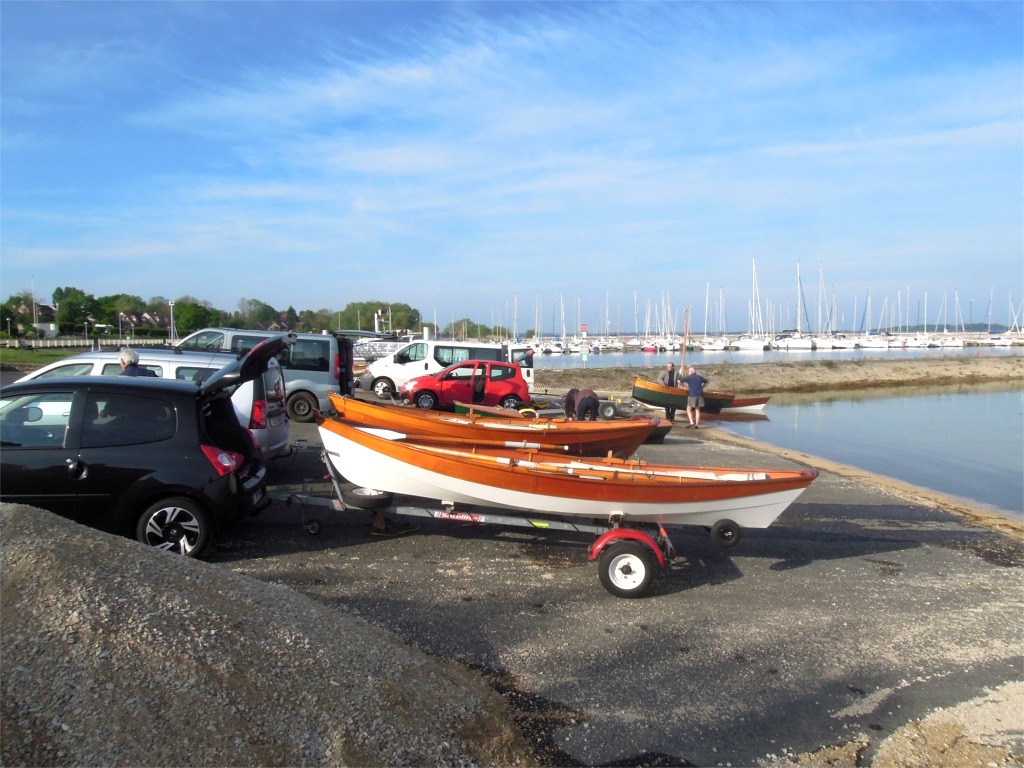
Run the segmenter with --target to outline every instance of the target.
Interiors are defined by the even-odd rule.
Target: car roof
[[[238,359],[239,353],[219,350],[183,350],[165,347],[150,348],[146,347],[132,347],[139,355],[140,363],[152,362],[194,364],[220,368]],[[93,350],[69,356],[41,367],[28,374],[36,378],[41,374],[69,364],[100,361],[119,361],[120,347],[100,350]],[[279,367],[276,358],[268,359],[269,367]]]
[[[113,376],[79,376],[37,379],[12,383],[0,389],[0,395],[6,396],[23,391],[65,390],[69,388],[112,391],[133,390],[178,393],[195,396],[200,390],[194,383],[180,380],[151,377],[128,377],[115,375]]]
[[[253,380],[262,375],[263,370],[272,365],[271,360],[295,341],[294,334],[279,334],[273,337],[264,339],[240,357],[231,354],[226,360],[223,356],[216,362],[222,365],[199,385],[199,391],[206,393],[213,393],[231,386]],[[108,353],[95,352],[84,354],[91,359],[104,359]],[[190,358],[198,362],[211,360],[205,353]],[[36,378],[20,383],[27,385],[40,380]],[[123,377],[127,379],[138,379],[147,380],[151,377]],[[91,379],[106,378],[118,378],[114,377],[87,377]],[[54,381],[60,382],[67,377],[60,377]],[[189,382],[187,385],[195,389],[195,385]],[[169,381],[155,376],[158,381]]]

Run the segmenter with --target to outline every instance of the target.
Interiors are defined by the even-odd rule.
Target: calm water
[[[765,420],[745,422],[715,422],[733,433],[785,448],[797,450],[983,504],[1020,516],[1024,508],[1024,382],[1017,386],[1004,385],[915,390],[915,394],[857,394],[825,401],[811,396],[775,396],[764,411]],[[970,347],[963,350],[920,349],[902,350],[849,350],[794,352],[686,352],[686,362],[699,366],[729,361],[733,363],[875,358],[908,359],[926,357],[988,355],[1021,355],[1021,348]],[[678,363],[682,354],[631,352],[591,355],[584,362],[579,355],[536,355],[535,368],[632,367],[662,367],[669,359]]]
[[[1009,389],[986,386],[941,390],[910,396],[861,396],[823,401],[787,402],[807,397],[774,398],[765,409],[766,421],[721,423],[730,432],[782,447],[802,451],[951,495],[975,501],[1019,516],[1024,510],[1024,387]]]
[[[744,363],[818,361],[828,360],[843,361],[869,358],[900,359],[955,357],[981,355],[1020,356],[1024,350],[1020,347],[969,347],[962,349],[947,349],[929,348],[894,350],[861,349],[817,351],[790,351],[742,352],[738,351],[714,352],[686,351],[686,363],[698,366],[725,362],[739,364]],[[662,367],[670,360],[679,365],[682,353],[650,353],[633,351],[616,353],[590,354],[585,361],[580,354],[534,355],[534,367],[538,369],[567,369],[591,367]]]

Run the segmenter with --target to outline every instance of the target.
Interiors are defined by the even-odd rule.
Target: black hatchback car
[[[80,377],[35,380],[12,384],[0,390],[0,501],[33,505],[110,532],[130,536],[153,547],[197,557],[205,551],[217,533],[244,514],[253,513],[266,504],[266,464],[256,441],[238,422],[230,396],[235,385],[261,376],[270,358],[284,350],[289,338],[284,335],[262,342],[243,357],[222,368],[201,384],[156,378]]]

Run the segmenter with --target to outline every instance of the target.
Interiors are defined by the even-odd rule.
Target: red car
[[[400,398],[422,409],[453,408],[456,401],[474,405],[498,406],[514,409],[521,407],[530,401],[528,386],[518,365],[486,360],[469,360],[449,366],[436,374],[420,376],[407,381],[400,389]]]

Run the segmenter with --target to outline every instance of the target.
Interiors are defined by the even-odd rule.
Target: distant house
[[[15,313],[32,319],[37,323],[51,323],[55,322],[56,316],[56,311],[53,306],[36,302],[34,314],[32,308],[29,304],[23,303],[14,308]]]

